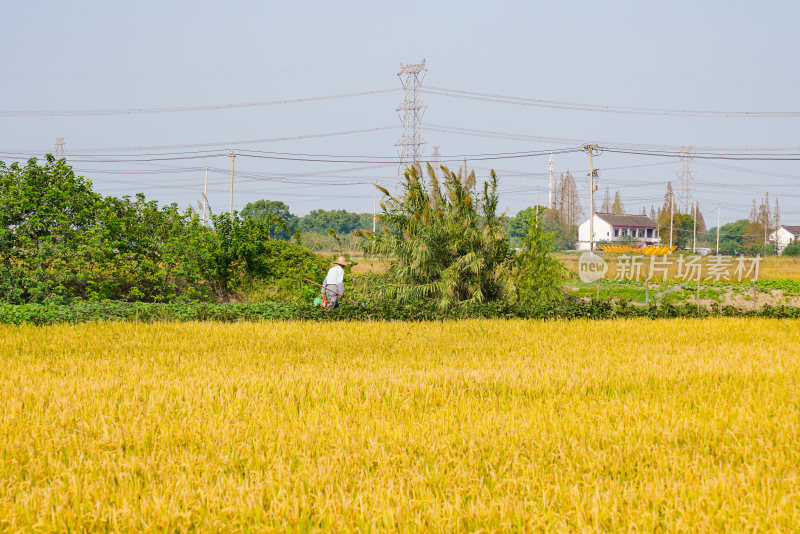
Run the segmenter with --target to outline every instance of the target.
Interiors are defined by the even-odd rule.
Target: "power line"
[[[72,162],[115,162],[119,163],[178,160],[203,158],[228,157],[230,152],[218,150],[187,150],[170,152],[148,152],[129,154],[96,154],[82,153],[79,157],[71,158]],[[402,160],[396,156],[340,154],[297,152],[269,151],[249,149],[235,149],[244,155],[257,158],[274,159],[287,159],[303,161],[317,161],[338,160],[334,162],[371,163],[398,163]],[[574,152],[578,148],[560,148],[551,150],[481,153],[454,154],[444,157],[448,161],[457,161],[464,158],[485,159],[501,159],[545,156],[551,151],[555,153],[563,153]],[[0,150],[0,156],[7,156],[21,158],[39,156],[38,152],[32,151],[8,150]]]
[[[800,161],[800,152],[796,153],[752,153],[742,152],[738,153],[734,152],[724,153],[702,152],[692,152],[692,159],[725,160],[764,161]],[[677,158],[681,158],[681,153],[674,151],[646,150],[635,150],[605,146],[604,150],[608,152],[623,154],[647,156]]]
[[[116,152],[147,150],[171,150],[210,147],[226,147],[250,144],[255,144],[290,141],[339,136],[358,134],[389,130],[396,130],[396,125],[378,127],[311,134],[293,136],[240,140],[185,144],[167,145],[157,145],[130,147],[117,147],[95,148],[73,149],[69,150],[73,154],[82,154],[88,152]],[[26,152],[38,152],[29,150]]]
[[[528,142],[579,144],[584,143],[586,139],[538,136],[534,135],[449,126],[427,123],[425,127],[429,130],[490,138],[495,138]],[[706,152],[738,152],[756,153],[769,152],[773,153],[784,152],[800,152],[800,147],[728,147],[694,146],[694,149]],[[645,150],[662,150],[680,152],[682,146],[637,143],[607,140],[597,140],[598,144],[603,146],[631,148]]]
[[[83,154],[78,157],[69,160],[80,163],[125,163],[187,160],[207,158],[229,157],[229,151],[205,151],[194,151],[128,154]],[[305,153],[257,151],[242,149],[242,157],[280,160],[312,162],[375,164],[392,163],[404,163],[396,156],[321,154]],[[531,151],[465,154],[442,156],[441,162],[459,163],[464,158],[475,160],[497,160],[527,158],[549,156],[550,152],[557,155],[580,152],[580,147],[562,147],[562,148]],[[713,160],[784,161],[800,161],[800,153],[699,152],[693,152],[692,157],[696,159]],[[680,158],[684,155],[680,151],[658,150],[637,150],[606,145],[598,147],[601,152],[606,152],[653,157]],[[13,151],[0,151],[0,157],[7,156],[14,158],[37,157],[37,154]]]
[[[619,106],[598,105],[561,101],[545,100],[469,91],[427,86],[421,92],[434,95],[499,103],[566,110],[638,115],[666,115],[705,117],[772,118],[795,118],[800,117],[800,112],[788,111],[734,111],[677,109]]]
[[[230,104],[183,106],[172,106],[133,108],[100,109],[60,110],[0,110],[0,117],[42,117],[65,116],[98,116],[169,113],[176,113],[200,111],[211,111],[248,108],[310,102],[365,96],[395,92],[399,90],[398,88],[387,89],[312,97]]]

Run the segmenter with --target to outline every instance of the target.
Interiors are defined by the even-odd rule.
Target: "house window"
[[[614,228],[614,236],[615,238],[619,237],[619,230],[618,228]]]
[[[652,228],[648,228],[647,231],[647,238],[652,238],[653,236],[653,230]]]

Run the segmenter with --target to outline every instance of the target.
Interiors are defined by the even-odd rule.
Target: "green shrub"
[[[165,303],[83,302],[67,305],[48,304],[0,305],[0,324],[35,324],[39,325],[69,322],[73,323],[93,321],[125,321],[146,322],[169,321],[218,321],[299,320],[323,321],[362,320],[402,320],[406,321],[451,320],[475,318],[590,319],[709,317],[753,317],[800,318],[800,308],[783,306],[766,306],[760,309],[744,311],[714,303],[711,310],[699,309],[693,304],[676,305],[668,302],[649,306],[638,306],[627,303],[614,303],[606,300],[594,301],[568,299],[555,303],[539,303],[527,306],[499,303],[462,304],[443,308],[430,303],[407,304],[393,301],[361,305],[345,302],[337,310],[324,310],[307,302],[230,303],[226,304],[196,303],[172,304]]]
[[[0,266],[0,301],[11,303],[68,303],[76,299],[91,301],[120,300],[134,302],[218,301],[267,298],[272,291],[280,299],[295,300],[307,298],[313,291],[302,282],[303,278],[321,279],[328,262],[301,245],[271,238],[275,231],[275,217],[239,217],[238,213],[211,215],[208,227],[192,212],[180,213],[174,204],[161,206],[140,194],[133,197],[104,197],[92,191],[90,181],[76,175],[65,162],[48,156],[42,164],[33,158],[25,165],[0,163]]]
[[[786,256],[795,257],[800,256],[800,242],[796,241],[793,241],[785,247],[783,251],[782,250],[782,255]]]

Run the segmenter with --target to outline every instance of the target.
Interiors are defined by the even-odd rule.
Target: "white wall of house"
[[[626,238],[629,238],[634,241],[640,241],[648,243],[656,243],[660,242],[657,228],[650,229],[650,237],[647,236],[649,229],[641,228],[614,227],[596,214],[594,216],[594,242],[620,241]],[[578,226],[578,237],[577,250],[589,250],[590,244],[589,219],[586,220]]]
[[[612,239],[613,229],[611,225],[605,221],[601,219],[595,214],[594,217],[594,240],[596,244],[599,241],[606,241]],[[580,224],[578,228],[578,242],[577,246],[578,250],[590,250],[590,221],[587,217],[587,220]]]
[[[799,237],[789,231],[785,227],[780,227],[777,231],[772,233],[769,238],[770,240],[776,242],[778,254],[782,254],[784,249],[793,241]]]

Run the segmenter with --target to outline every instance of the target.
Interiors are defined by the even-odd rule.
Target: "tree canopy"
[[[251,217],[258,220],[267,221],[279,221],[283,224],[275,224],[276,228],[272,233],[273,237],[281,239],[289,239],[297,227],[299,218],[290,212],[289,206],[283,202],[263,199],[246,204],[241,213],[242,217]]]
[[[230,214],[211,216],[211,225],[207,227],[191,212],[180,213],[175,204],[161,206],[140,194],[135,197],[103,197],[92,190],[90,181],[76,175],[64,161],[48,156],[42,165],[33,158],[25,165],[0,163],[0,262],[5,268],[0,271],[0,300],[13,303],[36,302],[67,302],[74,299],[147,301],[198,300],[227,300],[248,284],[271,283],[275,292],[305,294],[307,288],[300,285],[303,276],[319,278],[327,263],[309,250],[292,243],[270,239],[274,226],[270,221]]]
[[[306,233],[312,232],[322,234],[327,234],[329,229],[333,229],[334,232],[339,235],[346,235],[358,230],[367,229],[372,229],[372,214],[362,214],[350,212],[342,209],[336,210],[329,210],[317,209],[304,216],[299,219],[298,226],[301,232]]]

